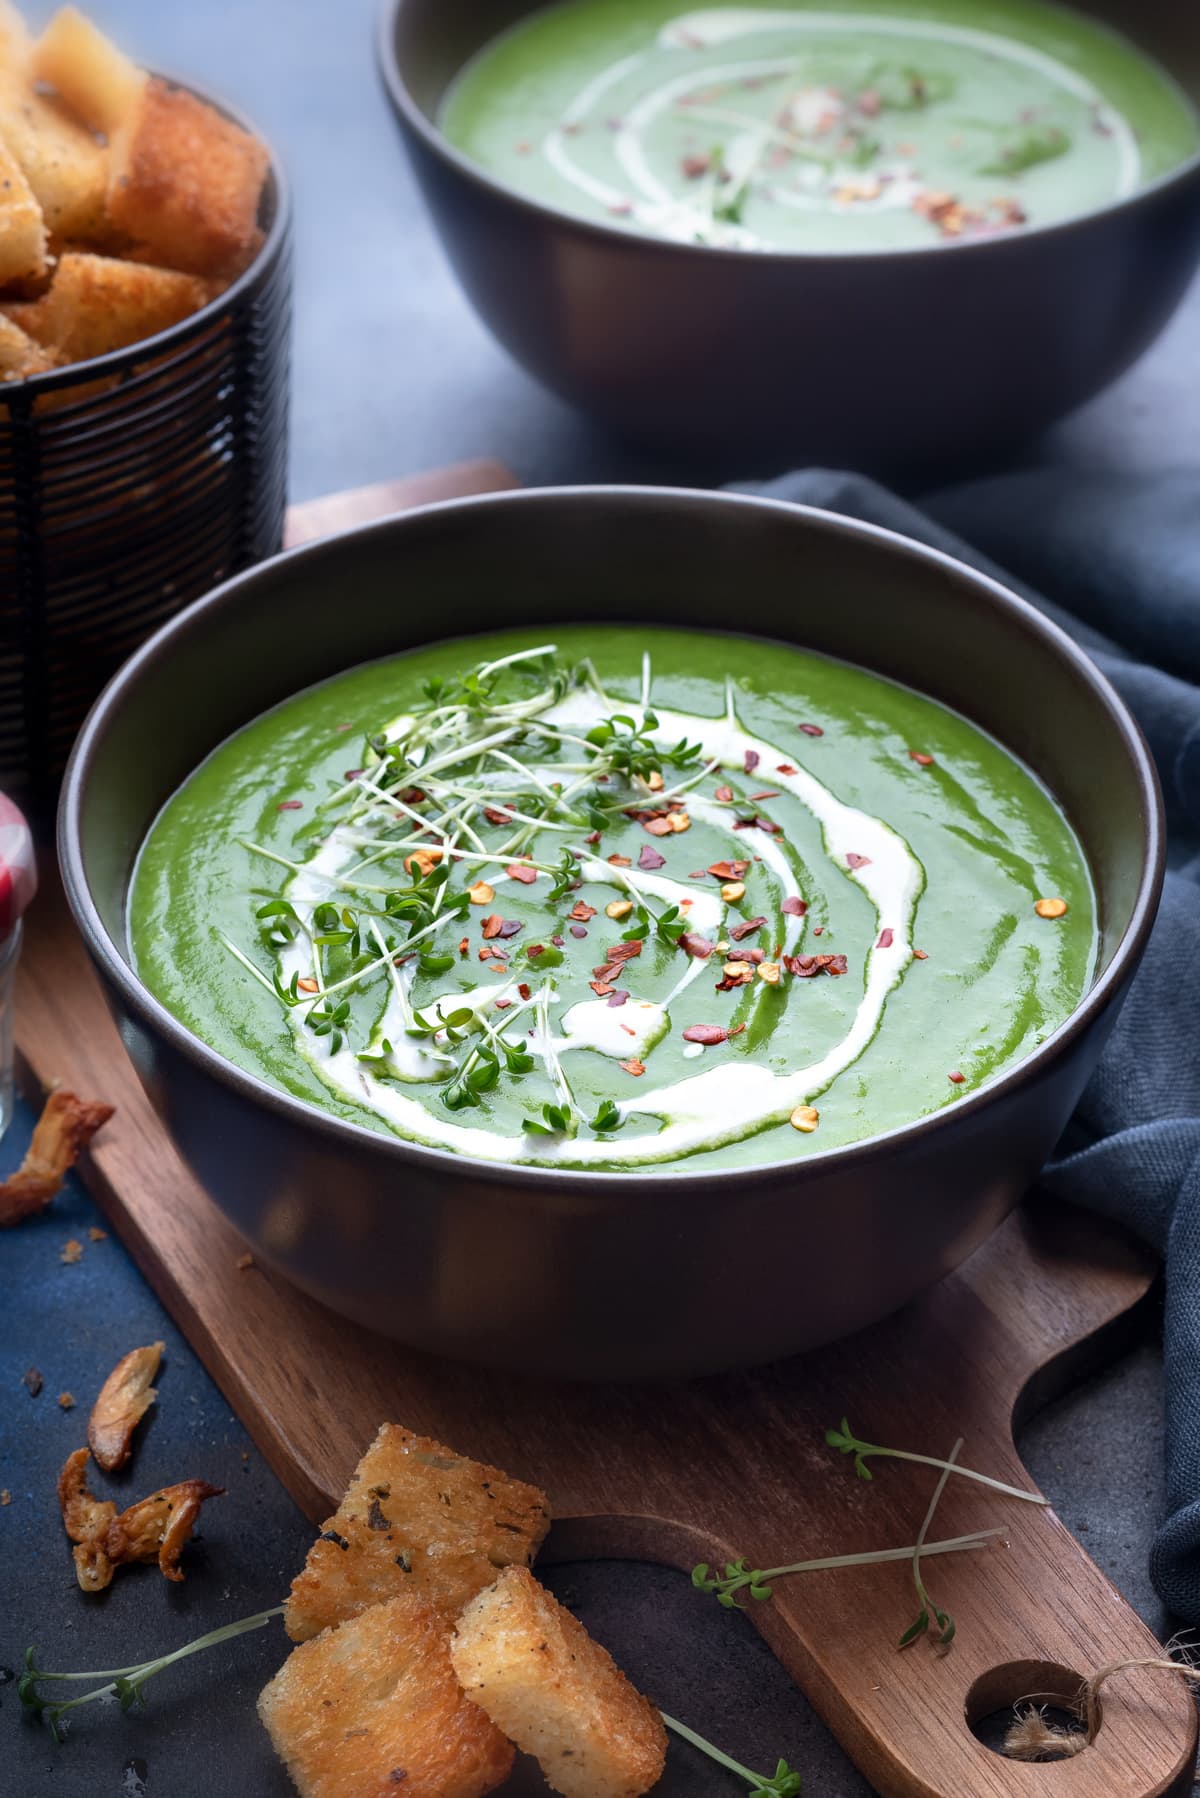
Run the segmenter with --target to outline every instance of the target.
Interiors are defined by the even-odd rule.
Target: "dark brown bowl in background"
[[[600,488],[520,493],[437,506],[299,549],[229,583],[160,631],[114,678],[90,716],[71,759],[61,799],[59,849],[68,896],[148,1090],[201,1181],[263,1259],[338,1312],[423,1348],[495,1366],[587,1377],[690,1373],[766,1361],[847,1333],[891,1311],[967,1257],[1019,1199],[1052,1149],[1092,1069],[1150,930],[1161,882],[1162,834],[1157,779],[1137,727],[1093,663],[1025,603],[953,561],[878,529],[786,504],[698,493]],[[1041,773],[1078,828],[1097,881],[1102,935],[1099,978],[1070,1021],[1016,1069],[939,1114],[871,1142],[736,1172],[706,1172],[701,1159],[658,1170],[613,1173],[520,1169],[433,1150],[329,1116],[235,1068],[169,1015],[130,969],[124,908],[137,850],[163,802],[216,744],[274,703],[344,668],[436,639],[525,622],[540,632],[581,619],[628,620],[631,594],[642,619],[700,630],[753,621],[756,633],[859,661],[963,710]],[[329,595],[354,594],[330,637]]]
[[[989,240],[855,255],[755,253],[667,243],[559,212],[498,182],[450,144],[435,124],[446,90],[474,52],[545,0],[386,0],[378,39],[382,72],[435,224],[470,301],[504,347],[547,386],[619,432],[695,457],[787,456],[889,472],[948,468],[1014,447],[1096,393],[1146,350],[1174,313],[1200,261],[1200,155],[1130,198],[1067,222]],[[1200,100],[1200,36],[1193,0],[1081,0],[1076,10],[1121,30]]]
[[[0,656],[0,787],[38,811],[51,803],[78,727],[103,683],[159,625],[218,584],[281,548],[286,502],[291,294],[291,208],[285,175],[273,156],[259,211],[265,241],[252,264],[215,300],[182,322],[128,348],[0,387]],[[256,137],[251,125],[223,105],[217,109]]]

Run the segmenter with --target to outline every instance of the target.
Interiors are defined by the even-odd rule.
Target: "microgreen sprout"
[[[659,722],[656,713],[646,710],[640,726],[629,714],[614,714],[588,731],[586,739],[604,773],[615,773],[630,781],[637,777],[647,781],[651,774],[661,774],[664,765],[685,768],[698,761],[701,753],[700,746],[681,739],[670,749],[654,742],[648,733],[657,729]]]
[[[625,1120],[617,1104],[610,1099],[605,1099],[601,1103],[590,1127],[598,1134],[613,1132],[621,1128]]]
[[[961,1437],[955,1444],[942,1471],[919,1532],[913,1552],[913,1578],[920,1608],[917,1617],[900,1638],[899,1647],[903,1650],[931,1631],[931,1617],[937,1628],[937,1641],[940,1646],[948,1647],[956,1634],[956,1625],[952,1616],[936,1606],[930,1597],[921,1575],[921,1561],[927,1533],[963,1443]]]
[[[761,1775],[754,1772],[718,1748],[684,1724],[665,1713],[661,1713],[663,1723],[672,1732],[698,1749],[712,1760],[744,1781],[750,1789],[749,1798],[796,1798],[803,1788],[800,1774],[790,1769],[785,1759],[778,1759],[774,1775]]]
[[[859,1478],[869,1481],[874,1477],[866,1463],[869,1458],[880,1457],[900,1460],[941,1469],[948,1469],[955,1475],[978,1483],[1007,1496],[1037,1505],[1047,1505],[1049,1501],[1037,1493],[1005,1483],[989,1476],[934,1457],[862,1442],[854,1436],[848,1421],[844,1416],[839,1427],[825,1431],[825,1441],[829,1446],[854,1457],[855,1471]]]
[[[911,1560],[917,1550],[915,1546],[821,1558],[768,1569],[750,1569],[745,1559],[727,1563],[723,1575],[711,1569],[707,1563],[701,1563],[692,1569],[692,1583],[698,1590],[714,1595],[725,1608],[739,1608],[738,1595],[745,1590],[753,1600],[763,1602],[772,1596],[773,1582],[794,1575]],[[989,1541],[1003,1534],[1000,1529],[991,1529],[921,1546],[921,1553],[926,1557],[969,1551],[986,1546]]]
[[[523,1128],[527,1133],[546,1136],[573,1135],[577,1124],[575,1113],[569,1105],[547,1103],[542,1106],[540,1115],[530,1115],[525,1118]]]
[[[36,1666],[36,1650],[30,1646],[24,1655],[24,1671],[18,1680],[18,1694],[21,1704],[44,1718],[56,1742],[63,1741],[62,1722],[67,1713],[93,1701],[116,1698],[123,1712],[129,1711],[135,1704],[146,1702],[144,1688],[149,1679],[179,1661],[241,1635],[260,1629],[274,1618],[283,1615],[284,1606],[278,1606],[213,1630],[176,1650],[141,1663],[119,1669],[77,1673],[52,1673]],[[49,1683],[83,1682],[94,1680],[107,1682],[74,1699],[52,1702],[37,1689]]]

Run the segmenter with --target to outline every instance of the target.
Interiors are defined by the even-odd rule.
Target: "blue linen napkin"
[[[1098,1069],[1042,1181],[1050,1194],[1116,1219],[1150,1243],[1166,1262],[1166,1453],[1168,1516],[1152,1544],[1151,1577],[1166,1606],[1189,1623],[1200,1624],[1200,1034],[1196,1023],[1200,990],[1200,500],[1194,471],[1135,478],[1108,472],[1045,471],[997,476],[927,496],[919,510],[862,476],[812,469],[754,489],[766,496],[819,506],[888,527],[950,553],[1014,587],[1086,648],[1136,713],[1157,761],[1168,812],[1169,866],[1162,907],[1141,969]]]

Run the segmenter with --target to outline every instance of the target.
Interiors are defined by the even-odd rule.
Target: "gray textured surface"
[[[49,1217],[0,1241],[0,1482],[13,1496],[0,1513],[0,1664],[12,1665],[27,1642],[37,1641],[48,1666],[117,1665],[273,1601],[303,1553],[310,1533],[114,1241],[89,1246],[79,1268],[58,1262],[60,1244],[94,1220],[78,1188]],[[100,20],[148,62],[218,89],[254,116],[288,159],[296,189],[298,228],[293,484],[297,499],[481,453],[502,456],[526,482],[671,478],[679,472],[618,445],[539,391],[492,346],[456,291],[422,213],[374,75],[371,0],[211,0],[166,9],[154,0],[96,0]],[[248,1638],[219,1660],[195,1662],[151,1689],[151,1709],[132,1719],[95,1709],[61,1751],[19,1715],[11,1685],[0,1690],[0,1792],[22,1798],[270,1798],[289,1789],[253,1716],[253,1696],[283,1653],[275,1632]],[[697,1598],[682,1577],[652,1567],[588,1566],[556,1571],[553,1583],[661,1701],[761,1767],[785,1752],[821,1798],[859,1798],[868,1791],[744,1622]],[[56,1468],[81,1435],[82,1411],[116,1353],[160,1333],[169,1341],[161,1410],[142,1438],[128,1490],[195,1473],[228,1485],[230,1495],[213,1507],[185,1587],[168,1589],[151,1568],[125,1574],[105,1599],[86,1603],[75,1590],[52,1496]],[[1156,1629],[1165,1625],[1145,1575],[1147,1544],[1160,1508],[1160,1366],[1153,1334],[1137,1352],[1037,1418],[1023,1439],[1030,1467],[1096,1557]],[[1132,375],[1032,452],[1031,459],[1134,469],[1200,461],[1194,394],[1200,371],[1200,292],[1172,331]],[[739,1786],[674,1750],[664,1798],[723,1798]],[[19,1376],[32,1363],[47,1377],[41,1399],[29,1399]],[[0,1167],[16,1157],[27,1116],[0,1154]],[[737,466],[713,473],[742,479],[777,471]],[[63,1388],[81,1398],[74,1415],[54,1405]]]

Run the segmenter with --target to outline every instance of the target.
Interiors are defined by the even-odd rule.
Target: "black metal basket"
[[[185,321],[131,348],[0,388],[0,787],[38,811],[50,803],[78,726],[98,691],[123,660],[164,620],[229,576],[281,548],[286,500],[291,294],[291,214],[285,180],[273,162],[260,216],[266,239],[253,264],[218,299]]]

